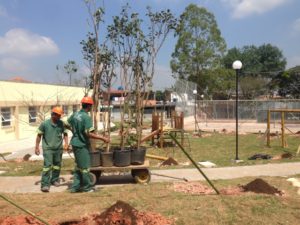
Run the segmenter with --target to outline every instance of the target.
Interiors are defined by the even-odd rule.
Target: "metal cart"
[[[101,176],[102,172],[123,171],[130,171],[132,176],[134,179],[136,183],[145,184],[151,181],[151,174],[149,170],[149,165],[150,165],[148,160],[145,160],[144,164],[140,165],[131,165],[123,167],[112,166],[108,167],[99,166],[97,167],[91,167],[90,169],[90,173],[92,184],[95,185],[99,180]]]

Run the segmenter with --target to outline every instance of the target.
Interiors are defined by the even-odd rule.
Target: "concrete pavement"
[[[292,176],[300,173],[300,162],[295,162],[291,163],[269,164],[260,165],[217,168],[202,168],[203,172],[212,180],[225,179],[232,179],[244,177],[276,176]],[[0,176],[0,193],[40,193],[39,176],[13,177]],[[184,178],[190,181],[195,181],[204,180],[203,176],[195,169],[169,169],[165,170],[151,170],[152,175],[151,178],[151,182],[169,182],[178,181],[178,179],[168,177],[158,176],[160,174],[165,176],[169,176],[177,178]],[[100,184],[96,185],[96,189],[101,189],[108,186],[117,185],[134,184],[132,176],[128,174],[119,175],[101,176]],[[50,192],[63,192],[67,190],[68,186],[72,182],[70,174],[62,176],[65,180],[60,187],[51,187]]]

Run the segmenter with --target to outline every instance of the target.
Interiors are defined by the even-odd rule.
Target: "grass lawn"
[[[151,183],[148,185],[137,185],[133,184],[121,186],[104,187],[100,190],[93,193],[75,194],[65,193],[11,194],[5,194],[5,196],[16,202],[23,207],[48,221],[64,221],[78,219],[82,216],[93,213],[101,212],[119,200],[125,201],[138,210],[143,211],[150,211],[162,214],[165,217],[174,219],[176,225],[227,224],[267,224],[271,225],[278,224],[300,224],[300,197],[297,193],[297,188],[293,187],[285,178],[274,177],[274,178],[265,177],[263,179],[273,186],[281,190],[285,190],[286,195],[281,197],[277,196],[250,193],[229,196],[223,195],[197,195],[175,192],[173,188],[173,183]],[[10,215],[20,215],[24,213],[0,198],[0,217]],[[246,184],[253,180],[253,178],[244,178],[240,179],[221,181],[216,181],[215,184],[219,189],[223,187],[234,186],[238,184]]]
[[[271,140],[271,148],[266,146],[266,140],[263,139],[263,135],[253,134],[239,135],[239,159],[244,160],[243,163],[236,164],[232,159],[235,159],[235,134],[220,134],[216,133],[202,138],[196,137],[189,135],[189,140],[191,148],[189,150],[187,139],[184,145],[186,149],[196,162],[203,161],[210,161],[214,163],[219,167],[228,166],[232,166],[247,165],[267,163],[274,162],[274,163],[300,161],[300,156],[296,157],[297,149],[300,143],[300,137],[291,135],[287,137],[288,145],[287,149],[280,146],[280,139],[276,137]],[[181,163],[189,161],[179,148],[174,148],[160,149],[150,149],[149,153],[173,157]],[[294,157],[292,159],[270,160],[249,160],[247,159],[257,153],[264,154],[268,154],[272,156],[279,155],[286,153],[291,153]]]
[[[185,140],[185,144],[184,145],[189,153],[196,162],[203,161],[210,161],[214,163],[219,167],[228,166],[253,165],[254,164],[273,163],[288,162],[300,161],[300,156],[296,156],[297,149],[300,143],[300,136],[291,135],[287,137],[288,147],[283,149],[280,145],[280,138],[275,137],[271,141],[271,148],[266,147],[266,140],[264,140],[262,135],[255,134],[239,135],[239,158],[245,161],[237,164],[232,160],[235,158],[235,134],[223,134],[213,133],[208,136],[200,138],[189,135],[189,138]],[[42,164],[41,160],[36,162],[24,162],[20,163],[14,162],[0,162],[0,170],[4,170],[8,172],[0,176],[27,176],[40,175]],[[162,156],[173,157],[180,163],[190,162],[180,149],[176,147],[162,149],[149,147],[147,151],[148,153]],[[248,160],[248,158],[258,153],[268,154],[272,156],[279,155],[286,153],[290,153],[294,156],[292,159],[270,160]],[[74,168],[74,163],[72,159],[63,160],[63,174],[68,173]],[[150,164],[152,168],[157,168],[161,161],[151,159]],[[194,167],[192,165],[186,166],[180,165],[178,166],[171,166],[170,168]],[[117,143],[117,140],[112,140],[116,143]],[[189,147],[189,141],[190,143],[190,150]]]

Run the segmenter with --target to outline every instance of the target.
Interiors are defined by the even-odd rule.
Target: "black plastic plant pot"
[[[96,167],[101,165],[100,155],[100,151],[92,151],[94,152],[89,152],[90,157],[91,167]]]
[[[102,151],[100,152],[101,158],[101,165],[104,167],[108,167],[113,166],[113,152],[106,152]]]
[[[131,164],[134,165],[140,165],[144,164],[146,152],[146,147],[141,146],[140,148],[135,148],[131,149]]]
[[[114,152],[114,165],[118,167],[122,167],[129,166],[131,162],[131,150],[129,149],[125,149],[123,150],[119,149],[115,149]]]

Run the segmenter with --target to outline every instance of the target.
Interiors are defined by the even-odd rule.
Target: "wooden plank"
[[[156,130],[152,132],[146,136],[141,139],[141,143],[142,143],[150,139],[151,138],[152,138],[156,135],[160,133],[160,132],[159,128],[158,130]]]
[[[299,112],[300,114],[300,109],[269,109],[269,111],[274,112]]]

